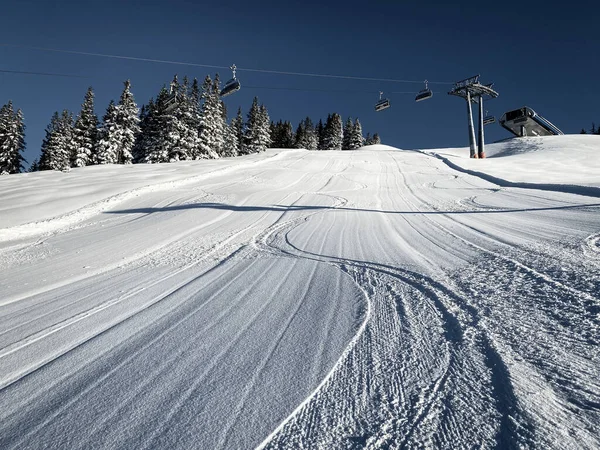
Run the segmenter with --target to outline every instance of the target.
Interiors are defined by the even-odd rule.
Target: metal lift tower
[[[483,97],[487,96],[491,98],[496,98],[499,94],[492,89],[493,82],[484,86],[478,82],[480,74],[466,79],[456,82],[452,90],[448,94],[464,98],[467,102],[468,122],[470,149],[470,158],[485,158],[484,143],[484,112]],[[472,103],[479,103],[479,136],[478,149],[476,149],[476,143],[472,113]]]

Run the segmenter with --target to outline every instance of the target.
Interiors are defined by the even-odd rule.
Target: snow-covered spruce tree
[[[260,126],[259,129],[259,142],[261,147],[261,151],[265,151],[269,146],[271,142],[270,129],[269,125],[270,123],[270,118],[266,106],[262,103],[259,108],[259,122]]]
[[[248,114],[248,119],[246,125],[246,130],[244,138],[245,142],[245,147],[244,152],[248,154],[261,152],[267,149],[271,141],[270,134],[270,121],[266,107],[263,105],[258,106],[258,98],[255,97]]]
[[[140,130],[139,125],[139,109],[130,90],[131,84],[129,79],[124,82],[124,88],[120,97],[119,103],[116,107],[116,122],[117,126],[116,131],[117,135],[117,139],[120,143],[120,147],[117,156],[117,164],[131,164],[133,160],[133,155],[132,151],[138,134]]]
[[[73,119],[72,114],[65,109],[60,116],[56,111],[52,117],[51,122],[46,129],[46,136],[42,144],[41,154],[39,166],[41,170],[51,170],[68,171],[70,168],[71,155],[73,152]]]
[[[59,120],[60,120],[58,112],[55,112],[52,116],[50,123],[47,126],[45,130],[45,136],[42,143],[41,149],[41,153],[39,161],[39,170],[53,170],[54,162],[54,156],[57,145],[55,134],[59,127]]]
[[[365,144],[363,145],[372,145],[372,139],[370,135],[370,133],[367,133],[365,140]]]
[[[160,117],[164,113],[165,103],[165,97],[169,95],[164,86],[158,96],[156,102],[152,98],[144,108],[144,113],[141,117],[141,128],[140,135],[134,147],[134,157],[137,162],[144,163],[161,163],[168,162],[169,153],[162,143],[164,141]],[[159,108],[159,98],[161,106]]]
[[[150,140],[151,125],[150,125],[153,118],[151,111],[155,109],[154,100],[150,99],[148,105],[142,105],[140,112],[140,131],[136,139],[136,141],[132,150],[133,158],[133,163],[141,163],[145,162],[147,145]]]
[[[305,143],[305,148],[308,150],[317,150],[318,144],[318,140],[317,133],[315,129],[312,121],[310,117],[306,117],[304,121]]]
[[[271,127],[271,139],[272,141],[270,147],[273,148],[295,148],[296,140],[295,134],[292,125],[288,120],[284,122],[280,120]]]
[[[349,145],[350,143],[349,149],[358,149],[364,145],[364,139],[362,133],[362,127],[358,118],[355,121],[351,131],[351,135]]]
[[[25,149],[25,143],[24,139],[25,131],[24,119],[21,110],[14,112],[12,102],[9,103],[0,108],[0,175],[20,173],[23,169],[23,164],[24,160],[22,153]]]
[[[350,150],[351,148],[351,139],[353,127],[353,125],[351,117],[348,117],[343,129],[342,148],[342,150]]]
[[[323,145],[325,150],[341,150],[342,148],[343,130],[342,119],[340,115],[336,113],[329,116],[327,121],[325,125],[324,132]]]
[[[284,121],[282,129],[282,136],[281,138],[282,148],[294,148],[295,137],[292,125],[290,121]]]
[[[376,133],[375,133],[372,138],[372,145],[374,145],[381,144],[381,140],[378,134]]]
[[[271,141],[270,148],[281,148],[277,146],[280,144],[280,132],[282,121],[281,123],[281,119],[277,124],[275,122],[271,121],[270,125],[271,135]]]
[[[124,82],[124,89],[120,97],[119,103],[115,105],[114,101],[111,101],[103,118],[103,122],[99,134],[99,139],[95,161],[98,164],[131,164],[134,158],[133,151],[137,136],[140,130],[139,123],[140,120],[138,116],[139,111],[132,94],[130,90],[130,80]]]
[[[192,159],[197,150],[198,140],[196,128],[192,128],[193,116],[192,110],[193,106],[190,96],[188,82],[185,76],[183,84],[180,84],[176,74],[170,84],[169,98],[167,96],[167,103],[163,112],[159,117],[159,121],[164,129],[164,133],[159,133],[168,148],[168,161],[173,162],[184,160]]]
[[[99,131],[99,139],[94,164],[116,164],[118,160],[118,156],[120,145],[117,136],[117,113],[116,106],[113,100],[111,100],[102,121],[101,127]]]
[[[94,111],[94,95],[92,87],[88,87],[81,110],[76,119],[73,132],[73,141],[74,153],[72,156],[71,167],[81,167],[92,164],[97,150],[98,140],[98,119]]]
[[[236,117],[233,118],[231,122],[231,129],[236,137],[237,146],[236,150],[236,154],[243,154],[244,134],[244,122],[241,107],[239,107],[237,113]]]
[[[324,126],[322,120],[320,119],[318,124],[316,128],[317,140],[317,149],[320,150],[324,150],[323,146]]]
[[[182,147],[186,149],[185,151],[189,159],[199,159],[199,149],[200,143],[199,136],[199,132],[201,120],[200,109],[200,88],[198,80],[194,79],[189,93],[187,87],[188,83],[186,78],[184,78],[183,88],[184,96],[184,101],[181,108],[181,119],[184,129],[182,136]]]
[[[207,75],[202,86],[202,105],[200,113],[199,148],[199,158],[205,159],[208,158],[219,158],[216,146],[220,143],[222,147],[223,131],[218,122],[222,121],[221,110],[218,105],[213,94],[213,82],[210,76]],[[221,133],[219,137],[215,136],[219,132]]]
[[[236,131],[231,124],[225,124],[225,132],[223,150],[221,156],[226,157],[232,157],[238,155],[239,143]]]
[[[149,143],[148,152],[146,162],[153,163],[161,163],[178,161],[184,157],[181,152],[180,144],[182,127],[176,112],[177,110],[177,104],[173,105],[169,92],[164,86],[157,97],[153,114],[153,123],[152,138]]]
[[[11,131],[13,126],[12,124],[13,108],[12,101],[9,101],[9,103],[4,105],[0,109],[0,175],[9,173],[7,168],[10,154],[11,142],[10,136],[13,135]]]
[[[306,148],[306,141],[307,143],[305,125],[304,120],[301,120],[298,125],[296,129],[295,136],[294,148],[296,148],[301,149]]]
[[[243,152],[245,154],[249,154],[259,152],[260,148],[258,135],[259,135],[258,129],[260,125],[258,97],[254,97],[251,107],[247,115],[247,119],[245,128]]]
[[[271,143],[270,148],[283,148],[283,138],[284,124],[280,119],[277,123],[271,122]]]
[[[16,133],[12,156],[9,155],[10,168],[8,169],[14,173],[19,173],[24,169],[23,164],[26,161],[22,154],[25,150],[26,146],[25,137],[25,128],[24,116],[21,109],[18,108],[14,116],[14,125]]]

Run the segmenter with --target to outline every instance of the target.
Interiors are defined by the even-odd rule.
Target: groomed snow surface
[[[600,448],[600,138],[593,136],[556,137],[516,139],[487,147],[488,160],[469,160],[468,149],[407,151],[376,145],[355,151],[270,150],[262,154],[229,159],[156,165],[86,167],[66,173],[50,172],[0,176],[0,449],[47,448],[315,449],[386,448]]]

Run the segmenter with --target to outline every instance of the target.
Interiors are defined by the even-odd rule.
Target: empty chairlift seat
[[[240,89],[241,85],[239,81],[236,77],[236,67],[234,63],[230,68],[233,72],[233,78],[227,81],[222,89],[219,94],[222,97],[232,94]]]
[[[237,79],[233,78],[226,82],[224,86],[220,92],[220,96],[223,97],[231,94],[237,91],[241,88],[240,82]]]
[[[483,119],[483,125],[487,125],[490,124],[495,123],[496,119],[495,116],[490,115],[486,115]]]
[[[425,89],[421,90],[415,97],[415,101],[418,102],[431,98],[433,96],[433,92],[429,89],[428,88],[428,82],[429,81],[425,80]]]
[[[386,98],[382,98],[383,93],[384,92],[380,91],[380,97],[379,101],[375,104],[375,109],[377,112],[389,108],[391,105],[390,100]]]
[[[389,100],[387,99],[382,99],[375,104],[375,110],[377,111],[381,111],[390,107],[391,105]]]

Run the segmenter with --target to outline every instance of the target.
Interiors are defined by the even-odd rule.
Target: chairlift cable
[[[361,90],[349,90],[333,89],[311,88],[301,88],[287,87],[267,86],[263,86],[245,85],[245,88],[254,89],[279,90],[299,91],[308,92],[317,92],[340,93],[373,94],[373,91]],[[407,91],[405,92],[391,92],[391,94],[404,94],[413,95],[416,93],[413,91]]]
[[[100,53],[69,50],[18,44],[0,43],[0,46],[21,48],[44,51],[71,54],[100,57],[158,63],[180,65],[218,69],[231,69],[227,66],[212,65],[148,58]],[[419,84],[423,82],[422,80],[417,81],[413,80],[392,79],[368,77],[363,77],[340,75],[310,73],[283,71],[249,68],[236,68],[240,71],[286,75],[314,77],[355,80],[401,83],[414,83]],[[455,82],[433,81],[429,81],[430,84],[444,84],[453,85]]]
[[[52,76],[60,77],[79,78],[89,78],[91,77],[80,75],[69,74],[53,73],[40,72],[28,71],[18,71],[14,70],[0,69],[0,73],[19,74],[31,75]]]

